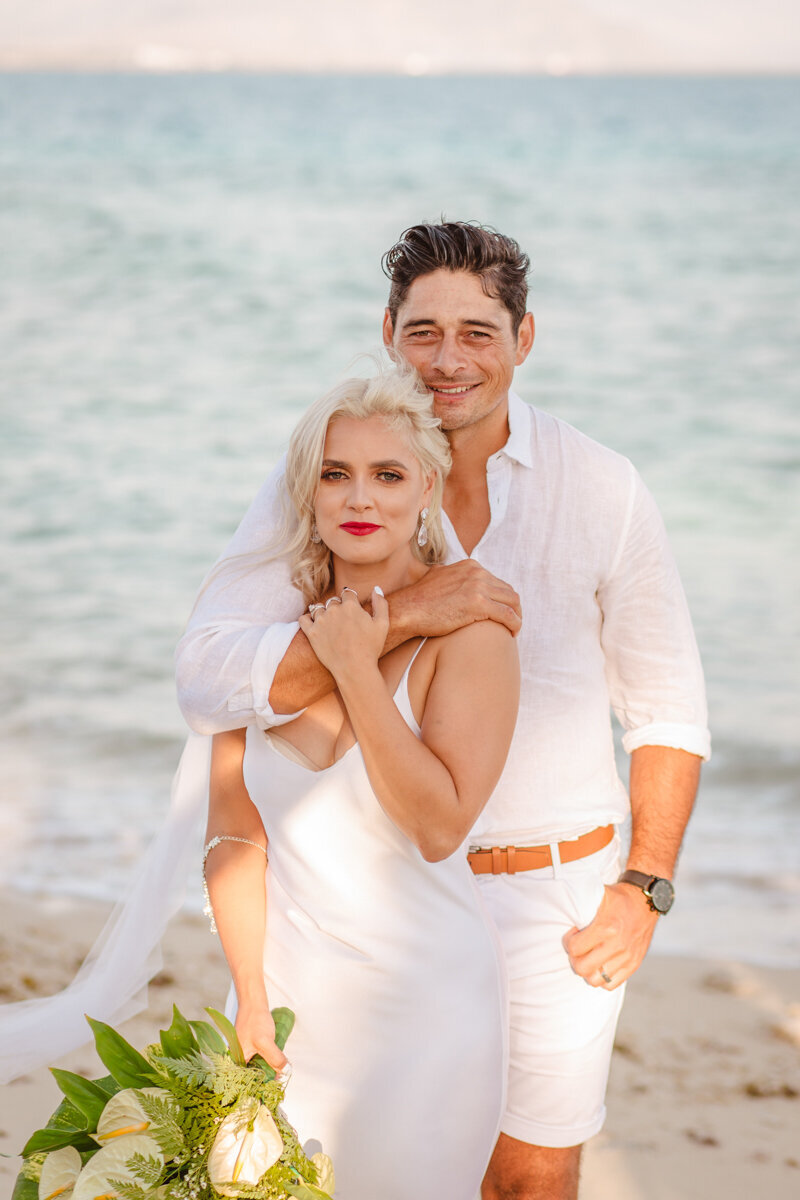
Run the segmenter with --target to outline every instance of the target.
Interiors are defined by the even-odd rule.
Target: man
[[[603,1124],[605,1086],[624,983],[642,962],[658,919],[671,905],[671,877],[696,790],[700,762],[709,752],[702,674],[683,593],[655,505],[629,461],[520,401],[510,390],[514,369],[526,359],[534,340],[534,318],[526,310],[528,260],[513,240],[473,224],[412,226],[384,259],[392,284],[382,332],[389,351],[414,365],[431,392],[454,456],[443,499],[451,560],[415,587],[391,596],[388,649],[414,635],[438,635],[473,620],[499,619],[518,634],[523,689],[517,729],[502,779],[472,834],[470,861],[504,944],[510,979],[510,1053],[507,1112],[483,1189],[484,1200],[575,1200],[582,1143]],[[280,486],[279,475],[264,487],[201,596],[177,655],[180,699],[188,721],[202,731],[284,721],[334,686],[295,624],[301,605],[283,564],[260,565],[253,553],[267,541]],[[631,756],[630,803],[616,774],[609,707],[625,727],[624,744]],[[614,829],[632,812],[632,846],[622,882]]]

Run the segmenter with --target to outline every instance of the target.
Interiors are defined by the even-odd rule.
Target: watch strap
[[[651,874],[648,874],[633,870],[625,870],[619,877],[618,882],[625,882],[630,883],[644,890],[648,888],[651,883],[659,877]]]

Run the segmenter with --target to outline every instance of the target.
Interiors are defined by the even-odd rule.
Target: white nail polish
[[[384,596],[384,592],[380,586],[376,585],[373,590],[379,594],[379,595]]]

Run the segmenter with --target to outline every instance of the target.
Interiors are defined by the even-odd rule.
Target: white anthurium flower
[[[57,1197],[67,1200],[73,1195],[73,1188],[82,1168],[82,1158],[75,1147],[68,1146],[49,1153],[43,1162],[38,1189],[39,1200],[53,1200]]]
[[[323,1191],[332,1196],[335,1190],[335,1175],[332,1161],[329,1156],[321,1152],[312,1154],[311,1159],[317,1169],[318,1176],[317,1181],[317,1186]]]
[[[137,1154],[147,1158],[155,1158],[163,1165],[164,1157],[156,1141],[145,1133],[131,1133],[119,1136],[103,1147],[88,1160],[77,1180],[70,1200],[116,1200],[119,1194],[110,1181],[137,1182],[135,1170],[128,1163]]]
[[[99,1119],[96,1132],[92,1136],[102,1146],[121,1136],[144,1132],[151,1126],[151,1121],[142,1108],[137,1091],[149,1096],[171,1099],[171,1093],[164,1089],[156,1087],[147,1087],[142,1089],[125,1089],[112,1096],[105,1106]]]
[[[260,1103],[253,1097],[243,1099],[221,1122],[208,1159],[208,1171],[211,1184],[219,1195],[236,1196],[242,1187],[255,1185],[266,1170],[278,1161],[283,1150],[282,1138],[268,1107]]]

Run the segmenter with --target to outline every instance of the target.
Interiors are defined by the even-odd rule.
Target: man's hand
[[[393,593],[389,599],[392,629],[399,628],[405,633],[401,641],[413,636],[442,636],[471,623],[489,619],[505,625],[514,636],[519,632],[522,617],[520,598],[511,586],[493,575],[470,558],[453,564],[433,567],[421,580],[409,587]]]
[[[643,960],[651,942],[658,916],[650,907],[641,890],[626,884],[606,885],[603,899],[594,920],[582,930],[574,928],[565,935],[563,942],[573,970],[591,986],[614,990],[629,978],[638,968]]]

